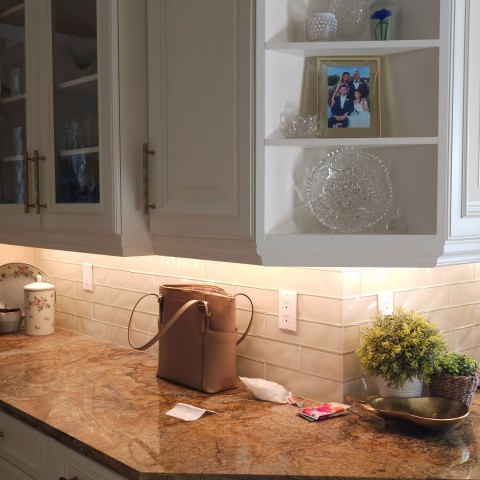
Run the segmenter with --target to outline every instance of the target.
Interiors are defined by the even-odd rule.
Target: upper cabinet
[[[435,265],[444,248],[447,228],[447,176],[451,122],[449,118],[450,66],[450,37],[453,3],[447,0],[406,0],[390,3],[392,16],[386,18],[384,23],[396,21],[388,40],[371,40],[369,19],[380,6],[373,5],[357,29],[351,21],[360,5],[372,2],[323,2],[337,14],[337,37],[332,41],[305,41],[304,23],[309,14],[319,10],[320,2],[277,0],[257,0],[257,139],[256,161],[257,245],[264,264],[310,266],[418,266]],[[335,104],[344,72],[346,100],[354,103],[345,123]],[[361,112],[357,110],[352,83],[356,73],[367,86],[363,96],[365,107]],[[297,115],[317,115],[319,125],[306,131],[299,130]],[[357,120],[366,116],[368,124],[360,125]]]
[[[150,193],[147,203],[150,216],[150,230],[154,239],[155,250],[157,254],[253,263],[258,263],[254,233],[254,37],[254,2],[250,0],[148,0],[149,111],[149,138],[145,153],[149,167]]]
[[[142,145],[147,133],[146,1],[129,2],[124,0],[24,0],[0,0],[0,48],[1,76],[0,109],[1,134],[0,141],[0,213],[4,221],[0,231],[0,242],[53,248],[116,254],[144,254],[152,252],[147,220],[142,207],[143,176],[138,168],[142,161]]]
[[[480,40],[480,32],[476,24],[476,19],[480,18],[480,4],[474,0],[455,1],[455,20],[451,51],[451,86],[449,95],[451,102],[451,139],[450,152],[451,166],[449,170],[449,195],[451,208],[448,220],[448,235],[444,255],[439,259],[439,263],[462,263],[480,260],[480,137],[479,133],[480,123],[480,57],[477,50]]]

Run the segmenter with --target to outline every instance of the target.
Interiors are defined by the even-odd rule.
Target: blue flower
[[[392,11],[387,9],[382,9],[374,12],[371,16],[372,19],[377,19],[381,21],[381,22],[385,20],[385,18],[386,18],[392,15]]]

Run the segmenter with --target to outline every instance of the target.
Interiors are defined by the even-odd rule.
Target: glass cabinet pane
[[[25,13],[24,2],[17,0],[0,0],[0,204],[12,204],[23,203],[24,199],[23,172],[23,154],[25,149],[26,133],[25,52]]]
[[[55,169],[56,203],[96,203],[100,202],[98,103],[97,48],[97,29],[96,0],[52,0],[53,23],[54,130],[56,159]]]

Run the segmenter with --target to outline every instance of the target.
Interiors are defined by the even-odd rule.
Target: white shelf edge
[[[9,155],[1,158],[1,162],[8,162],[23,161],[23,155]]]
[[[87,147],[85,148],[80,148],[76,149],[64,150],[59,151],[59,156],[62,157],[66,157],[74,155],[82,154],[86,154],[99,153],[99,147]]]
[[[0,19],[5,19],[17,12],[23,10],[25,6],[24,3],[22,3],[18,5],[7,10],[6,10],[0,14]]]
[[[9,97],[1,98],[0,99],[0,104],[8,104],[18,102],[22,100],[26,99],[26,94],[24,93],[22,94],[21,94]]]
[[[273,139],[269,138],[265,139],[265,147],[287,147],[316,148],[330,146],[340,147],[347,146],[364,146],[373,147],[396,146],[407,146],[434,145],[438,145],[438,137],[385,137],[381,138],[332,138],[310,139],[284,139],[286,138]]]
[[[431,48],[439,48],[441,40],[435,39],[427,40],[392,40],[379,42],[375,41],[341,42],[282,42],[272,41],[266,42],[265,47],[266,51],[272,51],[287,54],[306,57],[313,56],[370,56],[368,57],[387,55]]]

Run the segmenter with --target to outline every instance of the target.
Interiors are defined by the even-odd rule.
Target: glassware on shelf
[[[357,40],[368,23],[368,19],[369,9],[374,0],[331,0],[330,12],[335,14],[338,23],[337,30],[337,39],[352,40]]]
[[[12,151],[13,155],[18,156],[19,156],[23,154],[23,130],[22,126],[18,126],[14,127],[12,132],[13,142],[13,146]]]
[[[379,158],[355,147],[346,147],[326,155],[317,165],[307,182],[306,192],[307,202],[315,217],[325,226],[340,233],[355,233],[363,231],[371,227],[384,217],[388,210],[392,201],[392,188],[389,171]]]
[[[337,20],[334,13],[312,13],[308,15],[304,26],[305,36],[308,41],[330,41],[334,39],[337,28]]]
[[[394,3],[388,0],[376,0],[372,5],[369,11],[370,30],[371,38],[372,40],[383,41],[393,38],[395,34],[394,30],[395,26],[396,14]]]
[[[389,233],[394,234],[402,234],[406,233],[406,224],[400,214],[399,210],[395,208],[395,212],[387,222],[386,229]]]
[[[96,57],[96,49],[88,46],[78,45],[73,45],[70,47],[70,51],[73,61],[80,71],[81,69],[82,76],[86,76],[86,73],[90,66],[93,64]]]
[[[318,119],[317,115],[305,114],[307,115],[297,115],[291,123],[289,135],[292,138],[314,138],[318,137],[321,130],[321,125]]]

